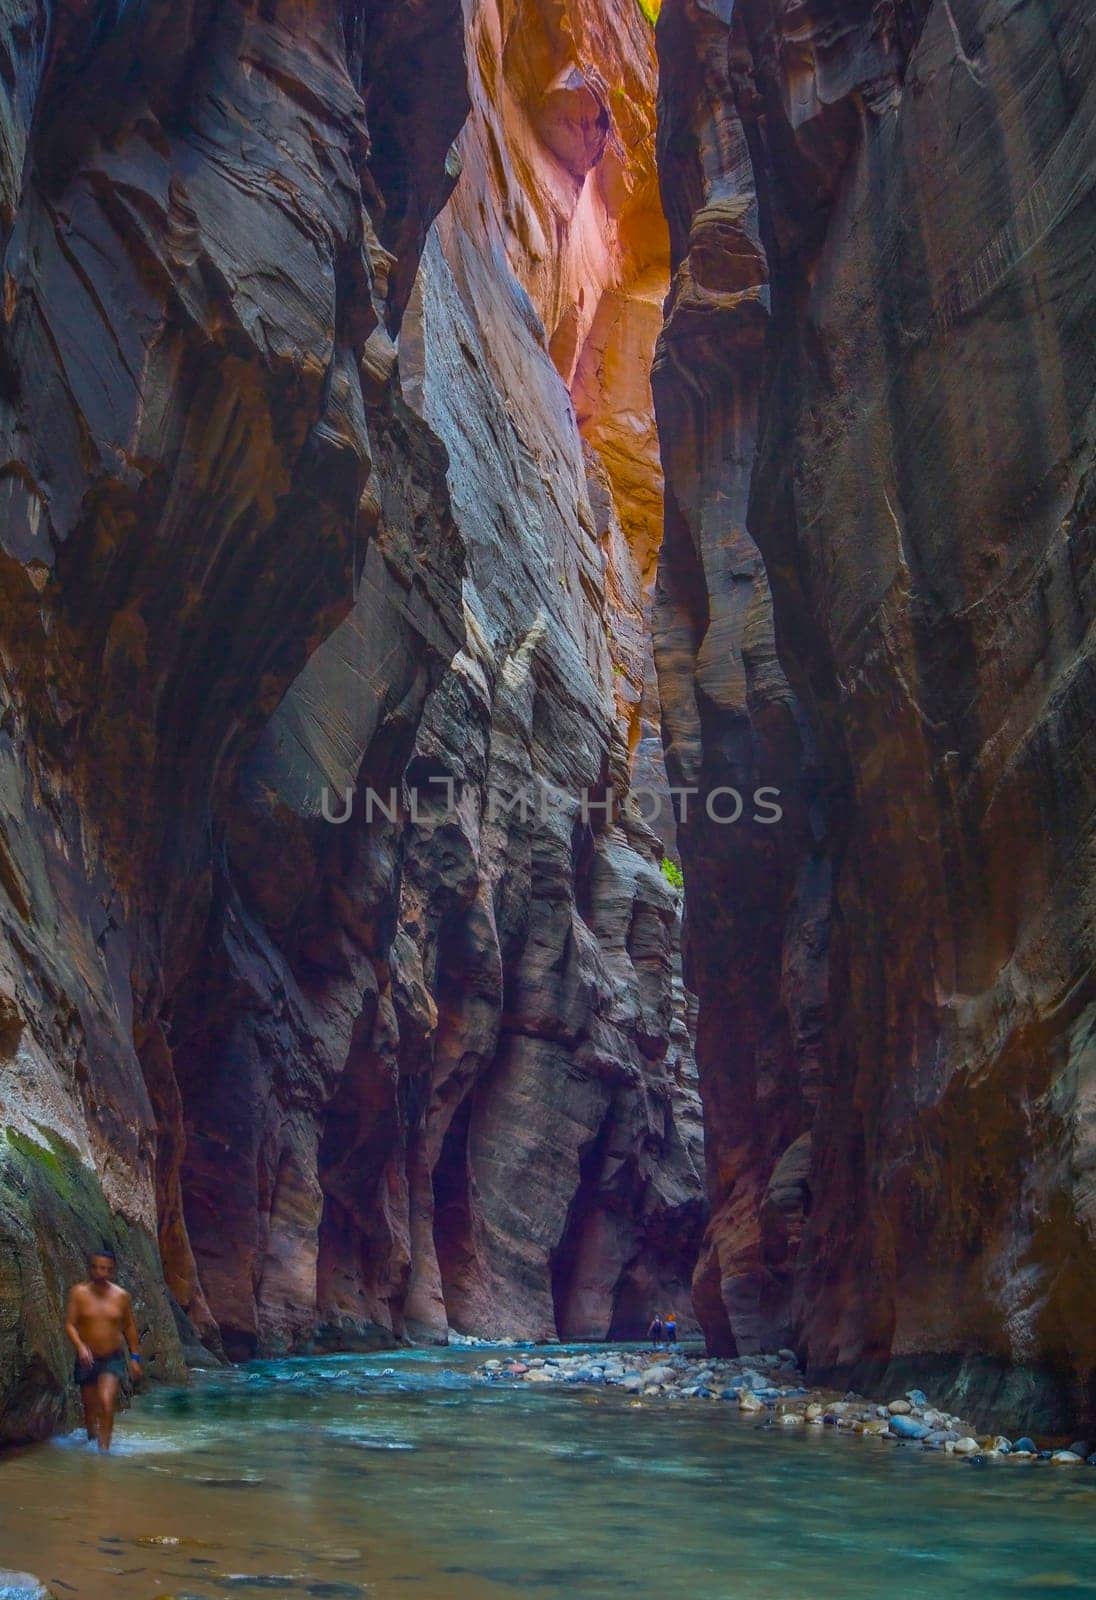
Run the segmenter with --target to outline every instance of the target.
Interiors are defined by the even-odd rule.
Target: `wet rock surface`
[[[701,998],[698,1040],[713,1215],[695,1284],[697,1311],[714,1350],[728,1354],[792,1342],[813,1374],[884,1389],[920,1381],[981,1417],[1065,1429],[1093,1411],[1094,1338],[1092,743],[1092,300],[1093,40],[1085,5],[1063,0],[1042,11],[927,0],[853,13],[832,4],[715,6],[680,0],[660,16],[660,161],[675,276],[654,376],[669,494],[654,628],[671,779],[701,789],[779,787],[784,820],[720,827],[698,806],[680,833],[688,898],[687,978]]]

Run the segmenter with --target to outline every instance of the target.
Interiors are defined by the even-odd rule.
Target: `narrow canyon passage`
[[[146,0],[136,5],[20,0],[0,11],[0,249],[3,255],[0,521],[0,1444],[45,1438],[76,1418],[62,1307],[90,1244],[117,1251],[153,1379],[181,1382],[188,1366],[446,1340],[636,1340],[657,1311],[720,1357],[794,1351],[811,1379],[872,1393],[922,1382],[987,1425],[1096,1440],[1096,1080],[1092,865],[1094,36],[1082,0],[809,0],[321,0]]]

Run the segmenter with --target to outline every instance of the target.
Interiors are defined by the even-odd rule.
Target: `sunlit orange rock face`
[[[839,1372],[859,1383],[917,1372],[1001,1421],[1075,1430],[1096,1412],[1096,1154],[1092,891],[1092,424],[1094,46],[1088,7],[1066,0],[1039,9],[925,0],[863,8],[753,0],[731,7],[667,0],[660,20],[662,176],[675,278],[654,381],[669,484],[655,632],[671,775],[698,786],[776,784],[785,792],[782,824],[722,829],[700,817],[682,829],[713,1214],[696,1283],[697,1310],[714,1347],[797,1344],[814,1372]]]
[[[0,382],[0,1439],[48,1432],[69,1404],[59,1309],[87,1243],[115,1242],[156,1372],[173,1374],[196,1339],[232,1355],[428,1335],[634,1332],[672,1304],[684,1319],[702,1215],[698,1099],[677,951],[678,899],[659,871],[661,842],[640,824],[580,812],[579,795],[626,789],[644,685],[642,623],[657,541],[659,480],[646,377],[667,247],[655,205],[652,35],[633,4],[464,8],[454,0],[332,0],[53,7],[0,7],[3,48],[20,90],[0,125],[3,352]],[[490,788],[552,800],[547,820],[489,808]]]
[[[634,5],[471,5],[468,9],[470,116],[456,146],[462,176],[429,244],[399,343],[404,393],[447,447],[453,512],[466,542],[466,647],[430,707],[417,745],[422,771],[466,785],[467,805],[443,842],[422,836],[416,879],[406,877],[400,916],[423,952],[428,985],[448,1002],[438,1017],[429,1096],[407,1166],[412,1259],[403,1313],[418,1327],[565,1335],[642,1332],[656,1307],[674,1305],[691,1324],[688,1284],[701,1213],[698,1105],[677,952],[677,899],[659,871],[662,841],[641,825],[584,820],[576,796],[627,792],[646,674],[645,631],[660,524],[661,482],[648,377],[669,253],[654,177],[654,42]],[[527,788],[556,809],[549,827],[492,816],[481,795]]]
[[[636,4],[621,0],[606,5],[590,0],[498,0],[469,7],[469,78],[473,109],[459,144],[464,176],[439,225],[439,237],[458,282],[487,319],[495,302],[495,323],[487,346],[494,377],[532,437],[539,433],[545,380],[530,372],[520,337],[510,330],[497,274],[503,266],[527,294],[554,365],[570,392],[582,437],[590,445],[591,501],[605,558],[605,582],[613,625],[610,638],[621,718],[634,745],[647,663],[644,640],[662,524],[662,479],[649,376],[669,275],[669,243],[659,195],[655,156],[655,63],[653,33]]]

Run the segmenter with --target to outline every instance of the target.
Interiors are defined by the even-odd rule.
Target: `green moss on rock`
[[[72,1352],[63,1332],[63,1313],[69,1285],[85,1275],[86,1252],[94,1245],[107,1244],[118,1256],[118,1279],[131,1293],[151,1375],[180,1380],[184,1374],[176,1327],[163,1284],[156,1243],[147,1232],[111,1212],[97,1178],[69,1145],[43,1130],[41,1142],[8,1128],[0,1131],[0,1443],[39,1438],[77,1421],[77,1396],[71,1382]]]

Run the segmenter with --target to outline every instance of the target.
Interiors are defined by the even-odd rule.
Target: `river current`
[[[103,1460],[76,1434],[0,1458],[0,1566],[35,1572],[63,1600],[220,1600],[231,1594],[326,1600],[564,1600],[859,1600],[1096,1594],[1096,1470],[996,1464],[979,1468],[917,1450],[810,1429],[769,1430],[724,1403],[638,1403],[618,1391],[481,1383],[472,1370],[487,1352],[449,1349],[265,1362],[196,1377],[186,1390],[152,1390],[119,1419],[116,1454]]]

